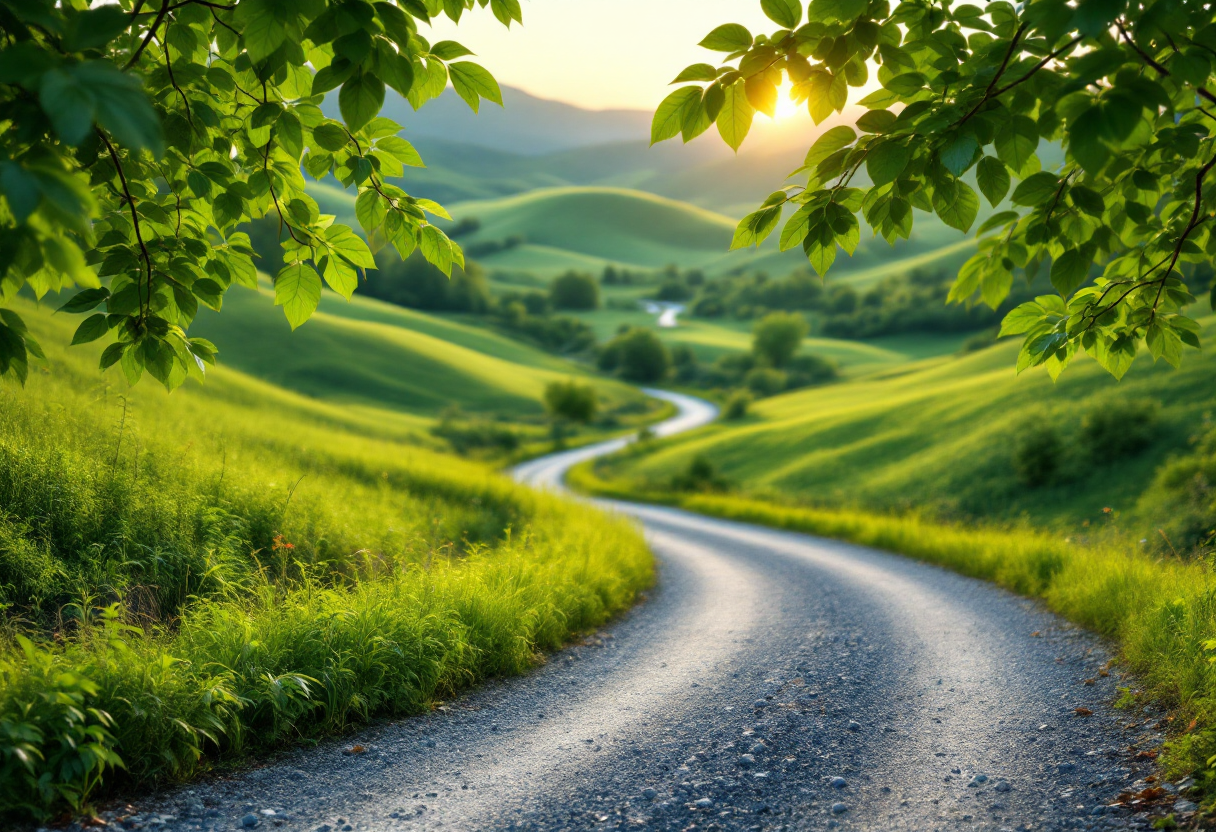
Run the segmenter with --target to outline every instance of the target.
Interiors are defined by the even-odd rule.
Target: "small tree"
[[[666,348],[656,334],[649,329],[633,328],[622,333],[609,342],[600,358],[599,365],[601,369],[614,370],[625,379],[645,383],[652,383],[662,380],[669,372],[671,360]]]
[[[550,299],[554,309],[565,310],[593,310],[599,307],[599,285],[592,276],[571,271],[564,274],[554,280],[550,289]]]
[[[547,409],[555,420],[561,419],[585,424],[595,417],[598,407],[596,393],[590,385],[582,385],[572,380],[551,382],[546,387],[544,396]]]
[[[756,326],[754,330],[753,350],[757,356],[764,358],[774,367],[779,368],[784,367],[796,353],[810,328],[802,314],[775,312],[764,317]]]

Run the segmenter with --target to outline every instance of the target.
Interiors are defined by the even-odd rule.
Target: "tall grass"
[[[242,759],[278,745],[337,732],[377,716],[416,713],[487,676],[520,673],[562,642],[627,607],[652,579],[651,559],[635,527],[592,510],[520,488],[489,469],[431,449],[423,422],[386,411],[349,410],[311,401],[222,369],[204,390],[184,389],[170,397],[146,385],[118,396],[94,372],[95,355],[53,354],[53,373],[34,376],[26,388],[3,387],[0,401],[0,818],[45,818],[67,808],[81,810],[102,791],[188,777],[218,761]],[[29,316],[37,330],[62,326],[35,313]],[[43,343],[67,340],[52,331]]]
[[[1113,639],[1120,647],[1122,664],[1134,675],[1138,695],[1164,704],[1175,711],[1174,728],[1160,762],[1171,776],[1194,775],[1210,797],[1216,797],[1216,576],[1207,560],[1157,556],[1118,532],[1098,535],[1087,546],[1028,527],[993,527],[947,524],[912,515],[898,515],[786,505],[734,495],[662,492],[640,495],[632,488],[598,478],[589,464],[573,470],[571,481],[578,488],[605,496],[663,502],[707,515],[834,538],[899,553],[999,585],[1022,595],[1038,598],[1063,617]]]

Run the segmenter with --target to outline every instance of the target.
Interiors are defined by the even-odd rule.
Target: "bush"
[[[644,383],[655,383],[666,377],[670,367],[670,358],[666,348],[658,337],[652,330],[641,328],[631,328],[620,334],[607,344],[601,354],[598,363],[601,370],[618,373],[624,379]]]
[[[1113,400],[1094,405],[1083,417],[1081,424],[1081,441],[1090,461],[1098,465],[1112,462],[1138,454],[1150,445],[1155,437],[1154,431],[1158,416],[1156,404],[1151,402],[1133,402],[1125,400]]]
[[[549,295],[553,308],[560,310],[575,310],[584,311],[597,309],[599,305],[599,285],[592,276],[571,271],[566,273],[555,279],[551,285]]]
[[[748,414],[748,410],[753,400],[751,394],[744,390],[736,390],[730,395],[725,404],[723,411],[723,418],[729,420],[736,420],[744,418]]]
[[[597,410],[597,400],[595,390],[589,385],[582,385],[572,380],[551,382],[546,387],[544,396],[546,405],[552,417],[587,424],[594,418]]]
[[[715,467],[709,459],[702,455],[697,455],[691,460],[687,469],[683,474],[676,475],[672,481],[672,489],[678,491],[696,491],[700,492],[725,490],[725,481],[718,475]]]
[[[774,367],[779,369],[789,362],[799,348],[803,339],[810,330],[805,318],[799,313],[774,312],[766,316],[756,325],[754,332],[753,351],[759,356],[765,359]]]
[[[1027,487],[1035,488],[1050,484],[1056,480],[1059,470],[1064,448],[1056,429],[1051,424],[1039,424],[1027,428],[1016,438],[1013,456],[1013,465],[1018,481]]]
[[[784,391],[787,386],[788,378],[784,372],[769,367],[758,367],[748,372],[744,378],[744,382],[748,389],[760,397],[772,396]]]
[[[798,389],[828,382],[837,379],[839,374],[836,363],[813,354],[796,355],[789,361],[784,369],[787,377],[786,389]]]

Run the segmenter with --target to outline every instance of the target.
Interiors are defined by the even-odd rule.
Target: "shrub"
[[[551,382],[546,387],[544,396],[547,409],[554,418],[564,419],[585,424],[593,419],[597,410],[597,398],[592,386],[579,384],[573,380]]]
[[[797,389],[824,383],[837,379],[839,374],[836,363],[813,354],[795,355],[787,364],[784,369],[787,376],[787,389]]]
[[[553,281],[550,288],[550,300],[554,308],[560,310],[593,310],[599,307],[599,285],[592,276],[571,271],[560,276]]]
[[[676,475],[672,481],[672,489],[678,491],[721,491],[725,489],[725,481],[719,476],[715,467],[709,459],[702,455],[697,455],[691,460],[687,469],[683,474]]]
[[[736,420],[744,418],[748,413],[748,409],[752,403],[753,399],[750,393],[744,390],[736,390],[730,395],[725,404],[723,411],[723,418],[729,420]]]
[[[607,344],[600,356],[598,364],[601,370],[618,372],[624,379],[644,383],[658,382],[667,376],[670,366],[670,357],[665,346],[652,330],[641,328],[631,328],[620,334]]]
[[[1027,428],[1014,440],[1013,465],[1018,481],[1027,487],[1035,488],[1050,484],[1056,480],[1063,451],[1063,444],[1054,426],[1047,424],[1038,424]]]
[[[1136,455],[1150,445],[1155,437],[1154,431],[1157,421],[1158,411],[1156,403],[1144,401],[1113,400],[1100,403],[1094,406],[1083,416],[1081,424],[1081,441],[1091,462],[1099,465]]]
[[[789,379],[783,371],[766,367],[758,367],[749,371],[744,378],[745,385],[757,396],[764,397],[775,395],[785,390]]]
[[[805,318],[799,313],[774,312],[766,316],[756,325],[754,331],[753,352],[765,359],[775,368],[783,368],[795,354],[809,331],[809,326]]]

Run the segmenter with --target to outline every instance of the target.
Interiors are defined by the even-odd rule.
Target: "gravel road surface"
[[[1110,807],[1120,792],[1144,787],[1153,763],[1136,752],[1159,746],[1158,714],[1112,709],[1119,674],[1100,675],[1110,657],[1101,642],[1029,602],[980,582],[879,551],[651,506],[609,503],[643,523],[660,563],[660,585],[641,605],[613,626],[569,648],[526,677],[490,684],[426,717],[372,726],[340,742],[288,752],[266,766],[110,809],[125,827],[200,830],[284,829],[317,832],[380,830],[616,829],[725,830],[865,829],[888,830],[1149,828],[1148,816]],[[525,481],[553,488],[571,463],[621,446],[619,441],[529,463],[516,472]],[[682,410],[660,433],[695,427],[714,417],[711,405],[662,392]]]

